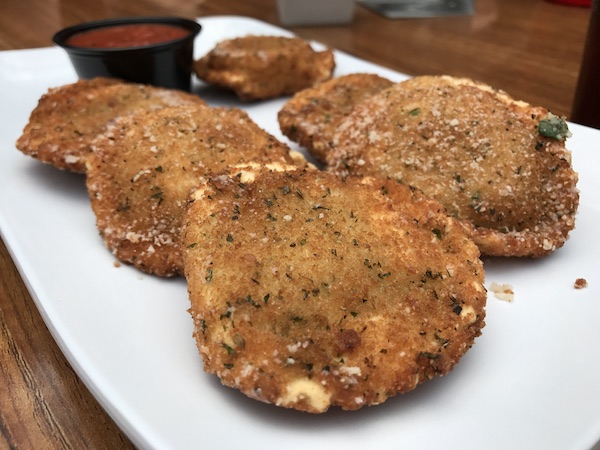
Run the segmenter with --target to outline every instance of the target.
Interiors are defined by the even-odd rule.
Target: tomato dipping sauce
[[[86,48],[96,48],[103,49],[139,47],[171,41],[182,38],[190,34],[190,30],[179,26],[156,23],[142,23],[140,24],[132,24],[118,25],[103,27],[81,32],[74,35],[67,39],[66,44],[72,46]]]

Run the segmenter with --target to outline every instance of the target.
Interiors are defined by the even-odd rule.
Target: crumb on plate
[[[513,287],[508,284],[499,284],[492,282],[489,287],[489,290],[494,293],[495,297],[501,300],[512,302],[514,299],[514,294]]]
[[[588,283],[586,279],[584,278],[577,278],[574,283],[574,288],[577,289],[582,289],[587,287],[588,285]]]

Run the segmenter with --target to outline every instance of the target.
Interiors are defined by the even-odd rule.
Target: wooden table
[[[305,38],[320,41],[330,46],[407,74],[446,74],[471,77],[507,91],[516,98],[544,106],[557,114],[569,117],[589,18],[589,9],[564,6],[541,0],[476,0],[476,13],[472,16],[445,18],[390,20],[357,6],[354,22],[348,26],[292,27],[292,31]],[[47,330],[4,244],[0,243],[0,449],[103,448],[131,448],[132,444],[102,409],[73,371]],[[247,15],[279,26],[275,0],[190,0],[177,2],[173,0],[100,0],[92,2],[75,0],[1,0],[0,5],[0,50],[50,46],[53,33],[63,27],[86,20],[131,15],[176,15],[191,18],[221,14]]]

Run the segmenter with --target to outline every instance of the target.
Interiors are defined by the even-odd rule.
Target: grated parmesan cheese
[[[496,298],[506,301],[511,302],[514,300],[514,294],[513,287],[508,284],[502,284],[502,285],[492,282],[490,285],[489,290],[493,292]]]

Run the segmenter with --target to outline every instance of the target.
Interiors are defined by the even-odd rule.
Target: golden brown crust
[[[278,113],[278,120],[282,133],[292,141],[306,148],[309,153],[319,162],[326,163],[326,155],[330,148],[330,141],[336,129],[338,121],[350,113],[357,103],[393,85],[392,81],[375,74],[361,73],[353,73],[328,80],[296,93],[282,108]]]
[[[183,211],[190,191],[198,182],[199,177],[232,164],[253,161],[267,162],[276,161],[294,164],[295,160],[290,156],[288,147],[261,129],[241,109],[213,108],[201,105],[172,107],[121,117],[93,143],[93,150],[88,159],[87,174],[87,185],[98,228],[106,244],[119,260],[135,265],[140,270],[162,276],[171,276],[183,273],[180,246],[180,230]]]
[[[231,171],[207,178],[194,195],[185,215],[184,238],[184,262],[197,343],[207,372],[215,374],[225,383],[260,401],[319,414],[334,405],[350,410],[379,403],[396,394],[406,392],[433,376],[447,374],[472,344],[484,325],[486,293],[483,284],[483,270],[477,247],[436,202],[394,181],[365,178],[345,181],[322,171],[284,171],[245,169],[238,175]]]
[[[341,175],[378,176],[388,177],[416,187],[442,203],[450,213],[472,228],[472,236],[483,254],[499,256],[521,256],[542,257],[562,246],[573,228],[578,204],[577,175],[572,169],[570,152],[566,149],[564,140],[542,136],[538,130],[539,124],[550,116],[547,110],[514,100],[505,93],[466,79],[426,76],[403,82],[363,102],[342,122],[334,139],[335,150],[328,155],[330,170]]]
[[[314,51],[308,42],[299,38],[275,36],[260,36],[250,35],[219,42],[211,51],[194,63],[194,71],[198,77],[208,83],[233,90],[240,99],[247,101],[263,99],[292,94],[319,82],[330,78],[335,66],[334,56],[332,50]]]
[[[129,114],[138,110],[153,109],[180,104],[204,103],[199,97],[180,91],[122,82],[118,80],[105,78],[98,78],[90,80],[80,80],[75,83],[51,89],[41,97],[37,106],[31,113],[29,120],[16,144],[17,148],[26,154],[58,168],[80,173],[85,172],[85,161],[91,141],[106,128],[107,124],[119,116]]]

